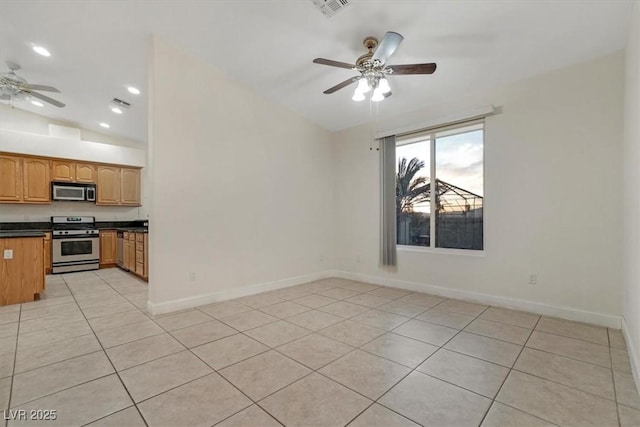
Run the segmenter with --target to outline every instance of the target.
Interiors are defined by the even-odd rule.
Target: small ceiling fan
[[[58,89],[50,86],[35,84],[30,84],[23,78],[14,73],[21,68],[18,64],[8,61],[6,63],[10,71],[0,75],[0,100],[10,100],[14,99],[23,100],[29,97],[33,97],[58,107],[64,107],[66,104],[34,91],[43,91],[61,93]]]
[[[353,101],[361,101],[365,99],[364,94],[373,90],[371,101],[380,101],[392,95],[386,76],[391,75],[433,74],[436,69],[436,63],[431,63],[396,65],[386,65],[387,60],[396,50],[405,37],[395,32],[387,32],[380,43],[376,37],[369,36],[364,39],[363,45],[369,51],[358,58],[355,65],[343,62],[320,58],[313,59],[314,63],[353,70],[360,73],[360,75],[352,77],[324,91],[325,94],[331,94],[353,83],[359,82],[353,97]]]

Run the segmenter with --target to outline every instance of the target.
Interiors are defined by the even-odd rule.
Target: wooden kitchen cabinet
[[[23,201],[31,203],[51,203],[50,181],[50,159],[30,158],[23,158]]]
[[[19,237],[17,238],[0,238],[0,253],[11,249],[13,257],[9,259],[0,258],[0,302],[0,306],[4,305],[21,303],[35,300],[35,294],[42,292],[45,286],[43,237]]]
[[[91,184],[96,183],[96,205],[135,206],[141,206],[141,168],[84,162],[65,159],[59,159],[0,153],[0,203],[20,203],[51,204],[51,182],[70,182]]]
[[[52,236],[51,232],[45,232],[44,243],[44,266],[45,274],[50,274],[52,271],[52,240],[51,236]]]
[[[140,169],[128,168],[121,168],[121,204],[124,205],[140,206],[141,197],[140,196]]]
[[[97,194],[96,205],[120,205],[121,195],[121,168],[113,166],[97,166]]]
[[[113,205],[140,206],[141,202],[140,189],[140,169],[110,166],[97,166],[97,197],[96,204],[101,205]]]
[[[145,254],[146,250],[145,245],[145,233],[135,233],[135,244],[136,262],[136,266],[135,270],[136,274],[142,277],[145,277]]]
[[[22,201],[22,158],[17,156],[0,155],[0,201],[11,202],[17,203]]]
[[[129,232],[125,244],[125,249],[126,253],[125,260],[125,265],[126,269],[132,272],[135,272],[136,262],[135,236],[135,233]]]
[[[99,235],[100,237],[100,259],[99,263],[101,267],[104,266],[111,266],[116,264],[117,260],[117,234],[115,230],[101,230]]]
[[[51,160],[51,181],[60,182],[94,183],[96,182],[96,165],[90,163],[76,162],[69,160],[56,160]]]
[[[50,163],[49,159],[17,156],[0,155],[0,201],[14,203],[50,203]]]
[[[51,160],[51,180],[57,182],[75,182],[75,174],[76,166],[74,162],[65,160]]]
[[[144,279],[148,279],[149,273],[149,262],[148,258],[149,256],[149,252],[148,233],[145,233],[144,236],[144,270],[143,275]]]
[[[76,182],[81,183],[94,183],[97,181],[96,172],[96,165],[88,163],[76,163],[75,166],[76,171],[75,176],[76,178]]]

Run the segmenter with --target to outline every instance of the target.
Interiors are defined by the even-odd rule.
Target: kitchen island
[[[25,231],[14,230],[0,232],[0,306],[33,301],[37,298],[39,293],[44,291],[45,283],[44,232],[31,230]]]

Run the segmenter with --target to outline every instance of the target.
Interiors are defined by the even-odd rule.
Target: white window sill
[[[440,255],[456,255],[476,257],[485,257],[485,250],[452,249],[444,248],[434,248],[418,246],[402,245],[397,245],[397,250],[404,252],[413,252],[428,253]]]

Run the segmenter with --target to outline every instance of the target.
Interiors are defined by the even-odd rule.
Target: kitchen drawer
[[[136,262],[135,273],[143,277],[144,271],[144,264],[141,262]]]
[[[136,251],[136,263],[144,263],[144,252],[140,251]]]
[[[136,233],[135,236],[136,242],[144,242],[144,234],[142,233]]]

